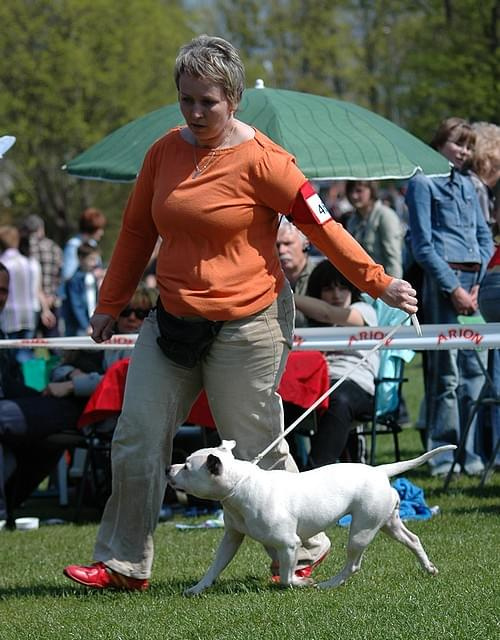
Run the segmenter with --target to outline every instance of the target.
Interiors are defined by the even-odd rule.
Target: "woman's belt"
[[[452,269],[460,271],[469,272],[479,272],[482,266],[478,263],[459,263],[449,262],[448,264]]]

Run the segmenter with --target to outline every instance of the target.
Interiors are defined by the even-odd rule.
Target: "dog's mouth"
[[[175,489],[176,488],[175,483],[175,476],[172,476],[171,472],[171,468],[170,466],[165,469],[165,474],[167,479],[168,485],[169,483],[171,487]]]
[[[166,474],[167,482],[170,486],[175,492],[185,492],[185,488],[180,485],[176,480],[176,475],[172,476],[168,471]]]

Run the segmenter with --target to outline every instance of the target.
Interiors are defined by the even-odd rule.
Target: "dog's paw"
[[[204,587],[201,587],[197,585],[193,585],[195,586],[188,588],[184,590],[183,595],[187,597],[193,597],[201,594],[205,589]]]
[[[428,573],[432,576],[437,576],[439,572],[436,566],[431,563],[430,563],[428,568],[427,569]]]
[[[331,579],[317,583],[315,584],[316,588],[321,589],[325,589],[336,588],[342,586],[345,582],[345,578],[339,577],[341,576],[337,576]]]

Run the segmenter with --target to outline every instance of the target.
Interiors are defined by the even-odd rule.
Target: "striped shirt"
[[[0,255],[0,260],[8,270],[10,275],[9,288],[9,295],[5,306],[0,318],[2,330],[7,334],[25,330],[35,330],[35,306],[36,302],[33,298],[31,279],[31,270],[29,260],[16,249],[10,247]]]
[[[56,296],[61,282],[63,255],[62,249],[52,240],[46,237],[36,238],[33,234],[30,238],[30,254],[39,261],[42,272],[42,289],[46,296]]]

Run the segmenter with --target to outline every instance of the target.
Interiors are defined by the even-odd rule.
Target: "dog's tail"
[[[438,447],[416,458],[410,460],[381,465],[375,467],[386,473],[387,477],[391,477],[403,473],[425,463],[426,461],[442,452],[453,450],[457,448],[456,445],[447,445]]]

